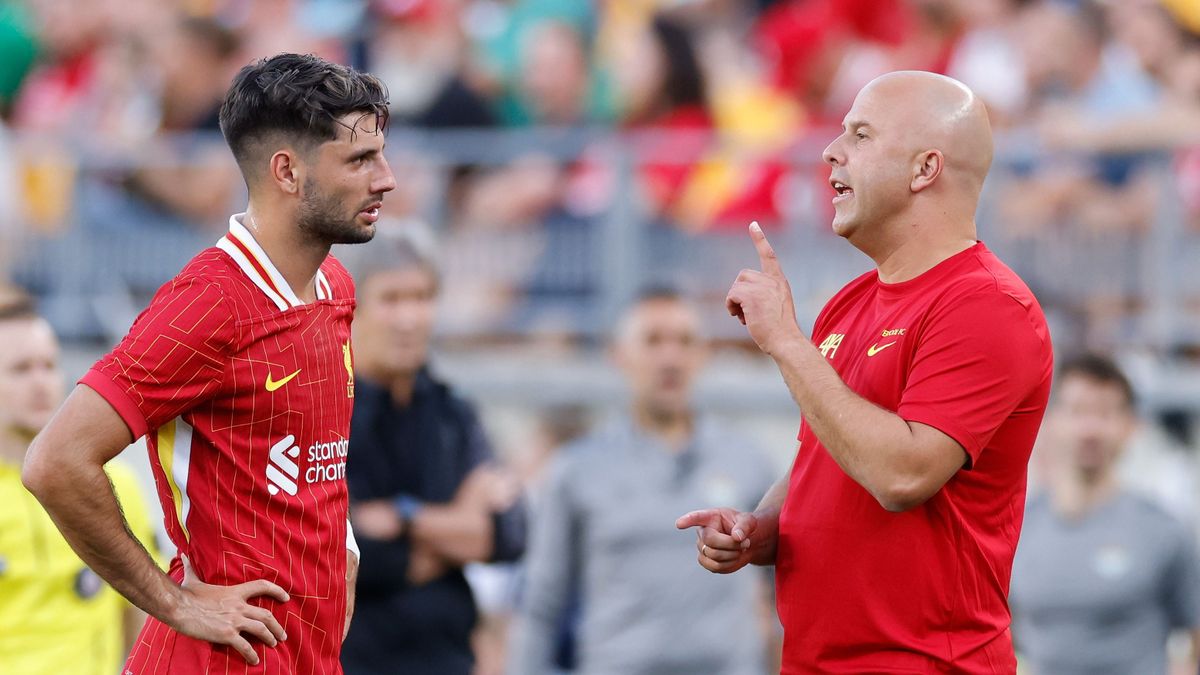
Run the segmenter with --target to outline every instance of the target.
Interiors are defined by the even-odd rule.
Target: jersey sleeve
[[[137,319],[126,336],[111,352],[96,363],[80,382],[96,391],[118,412],[136,439],[210,398],[219,390],[236,335],[234,318],[230,302],[219,287],[210,281],[192,277],[175,279],[160,289],[149,306]]]
[[[961,297],[930,317],[915,352],[897,414],[905,420],[929,425],[952,437],[965,449],[973,465],[998,428],[1050,374],[1051,362],[1049,337],[1044,322],[1035,319],[1033,308],[1002,292],[990,290]]]

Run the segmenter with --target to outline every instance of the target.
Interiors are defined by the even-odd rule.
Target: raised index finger
[[[758,223],[754,220],[749,227],[750,235],[760,259],[761,271],[770,276],[783,277],[783,272],[780,266],[775,252]]]

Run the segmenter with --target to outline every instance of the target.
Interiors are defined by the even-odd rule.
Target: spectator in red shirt
[[[884,74],[863,88],[844,121],[843,132],[824,151],[835,192],[833,230],[875,261],[878,268],[849,283],[819,314],[810,341],[797,326],[790,289],[773,250],[756,224],[750,230],[763,271],[743,270],[728,293],[727,309],[745,323],[758,346],[775,360],[804,416],[791,478],[779,481],[751,514],[726,508],[697,511],[679,518],[679,528],[698,526],[699,563],[713,572],[730,573],[752,563],[777,565],[777,608],[785,631],[783,673],[1016,673],[1006,597],[1024,510],[1028,459],[1046,406],[1052,373],[1052,350],[1043,312],[1027,286],[977,239],[974,212],[993,154],[986,108],[965,85],[944,76],[912,71]]]

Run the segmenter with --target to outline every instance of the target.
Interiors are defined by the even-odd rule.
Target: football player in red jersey
[[[332,243],[364,243],[372,238],[384,194],[396,186],[383,152],[387,109],[386,90],[376,78],[313,56],[282,54],[246,66],[236,77],[221,109],[220,124],[250,191],[247,212],[231,216],[229,232],[162,287],[119,345],[86,374],[27,454],[22,476],[84,562],[150,615],[125,667],[126,674],[224,672],[337,673],[340,648],[352,612],[356,549],[348,526],[345,462],[354,391],[350,334],[355,289],[348,273],[329,253]],[[165,575],[128,532],[101,466],[133,441],[145,436],[168,533],[179,551]]]
[[[1052,369],[1052,348],[1043,312],[1027,286],[976,239],[975,210],[993,153],[986,109],[967,87],[952,79],[924,72],[897,72],[878,77],[859,93],[838,136],[824,152],[835,194],[833,229],[873,259],[878,267],[842,288],[817,317],[810,342],[797,325],[790,288],[772,248],[756,224],[750,230],[762,269],[741,271],[728,295],[727,308],[744,322],[757,345],[775,360],[803,414],[799,446],[790,477],[776,484],[753,513],[714,508],[683,515],[676,526],[698,528],[699,564],[714,572],[729,573],[751,563],[777,566],[777,607],[785,632],[783,673],[1016,673],[1006,596],[1024,511],[1027,463],[1048,399]]]

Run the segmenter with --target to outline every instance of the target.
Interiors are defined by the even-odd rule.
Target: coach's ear
[[[936,149],[932,149],[919,153],[914,164],[913,176],[910,185],[910,190],[915,193],[919,192],[931,186],[938,178],[944,167],[945,161],[942,152]]]
[[[288,147],[275,152],[270,159],[269,168],[271,181],[287,194],[294,195],[299,193],[302,183],[301,167],[296,152]]]

